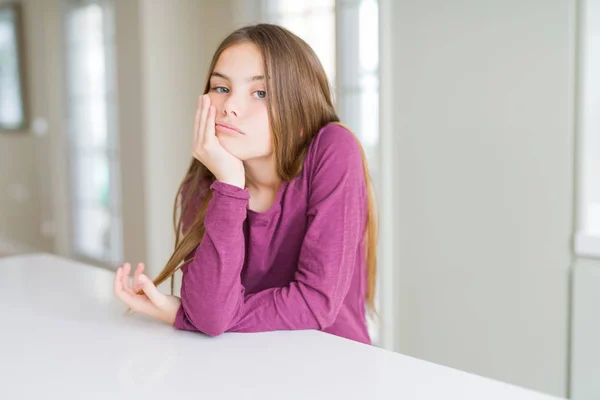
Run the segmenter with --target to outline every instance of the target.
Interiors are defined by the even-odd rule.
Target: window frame
[[[576,116],[577,155],[576,176],[577,197],[576,208],[576,231],[574,237],[574,251],[577,256],[600,259],[600,234],[589,230],[591,216],[589,211],[594,203],[600,209],[600,198],[595,203],[589,196],[590,192],[600,193],[600,178],[592,179],[593,172],[591,166],[592,160],[600,165],[600,150],[596,149],[597,155],[592,154],[592,145],[600,143],[600,80],[600,76],[597,72],[600,68],[600,1],[582,0],[580,4],[578,30],[578,58],[576,76],[577,81]]]

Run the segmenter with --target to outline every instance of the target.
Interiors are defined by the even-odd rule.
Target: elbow
[[[328,328],[334,324],[337,319],[340,309],[328,306],[316,307],[309,307],[311,313],[318,328],[316,329],[322,330]]]
[[[330,294],[323,290],[317,290],[305,284],[299,284],[298,288],[304,300],[304,314],[300,320],[314,326],[308,326],[305,328],[322,330],[328,328],[334,324],[337,319],[343,304],[338,297]]]
[[[189,298],[183,290],[182,292],[182,305],[187,316],[191,324],[200,332],[212,337],[219,336],[228,331],[230,327],[238,305],[233,301],[216,297],[211,298],[207,296],[193,298]]]
[[[337,313],[332,310],[330,312],[326,312],[322,314],[317,316],[318,323],[321,329],[322,330],[328,328],[333,325],[337,318]]]
[[[226,325],[222,323],[203,323],[198,327],[199,331],[200,331],[208,336],[212,337],[216,337],[221,335],[226,332]]]
[[[186,313],[191,324],[200,332],[212,337],[220,336],[227,331],[230,324],[230,318],[228,318],[228,313],[216,308],[206,307],[201,307],[195,309],[188,313]]]
[[[188,318],[191,324],[200,332],[212,337],[220,336],[227,331],[229,324],[226,318],[221,318],[208,314],[196,314],[196,316],[189,316]]]

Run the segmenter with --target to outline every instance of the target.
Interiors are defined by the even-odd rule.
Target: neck
[[[246,177],[246,186],[250,189],[256,191],[273,190],[277,191],[282,181],[278,175],[276,169],[276,165],[274,157],[274,154],[267,157],[263,157],[250,160],[244,161],[244,165]]]

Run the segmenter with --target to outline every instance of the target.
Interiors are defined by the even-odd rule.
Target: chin
[[[225,150],[237,158],[241,160],[244,160],[244,156],[243,152],[239,150],[240,146],[230,142],[230,138],[228,138],[218,137],[220,143]]]
[[[243,161],[252,159],[261,158],[269,155],[272,153],[269,151],[265,151],[262,149],[252,148],[243,142],[239,140],[241,138],[227,135],[226,134],[220,135],[217,134],[217,138],[224,149],[237,158]]]

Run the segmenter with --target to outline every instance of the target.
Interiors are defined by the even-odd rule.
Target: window
[[[578,255],[583,256],[600,257],[600,112],[600,60],[600,1],[584,1],[581,8],[580,57],[579,61],[578,88],[578,156],[578,229],[575,240],[575,250]]]
[[[335,0],[267,0],[267,6],[265,10],[266,21],[280,25],[288,29],[306,41],[315,52],[324,68],[332,88],[335,86],[336,70],[335,13]]]
[[[67,101],[68,150],[70,177],[71,224],[72,236],[71,246],[73,255],[108,263],[118,263],[122,256],[122,237],[118,184],[119,157],[117,143],[114,68],[114,33],[111,3],[107,0],[65,0],[65,34]]]
[[[0,4],[0,60],[2,60],[2,64],[0,68],[0,129],[5,130],[21,130],[25,128],[26,123],[26,119],[23,95],[23,80],[22,61],[21,57],[23,46],[22,39],[20,34],[22,30],[21,21],[21,9],[19,4],[12,4]]]
[[[378,181],[377,161],[379,150],[379,38],[378,4],[377,0],[339,0],[337,6],[337,42],[339,59],[338,68],[338,87],[336,91],[338,96],[337,109],[343,122],[349,126],[360,138],[368,158],[370,171],[374,180]]]

